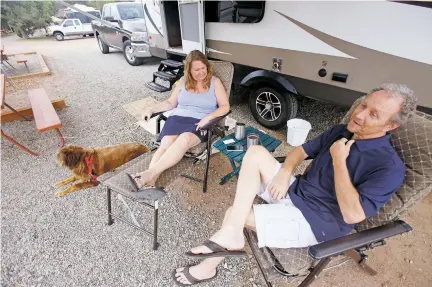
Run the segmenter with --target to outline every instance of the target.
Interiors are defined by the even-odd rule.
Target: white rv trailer
[[[432,2],[415,2],[407,3],[384,1],[347,2],[269,1],[216,1],[182,0],[177,1],[137,0],[143,4],[146,17],[148,43],[131,41],[138,51],[148,44],[152,55],[163,58],[181,60],[189,51],[197,49],[206,53],[209,58],[229,61],[235,64],[234,82],[248,88],[251,111],[258,122],[270,128],[278,128],[284,125],[289,118],[296,115],[296,96],[305,96],[349,107],[355,99],[382,83],[391,82],[406,84],[414,90],[419,99],[419,108],[430,112],[432,107]],[[151,83],[150,88],[165,90],[155,83]]]

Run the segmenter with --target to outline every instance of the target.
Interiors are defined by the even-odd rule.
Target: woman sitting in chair
[[[194,50],[187,55],[185,66],[185,75],[177,82],[170,98],[148,110],[143,115],[143,120],[149,120],[152,114],[173,110],[167,120],[159,136],[160,146],[153,156],[148,169],[140,173],[129,176],[133,183],[140,189],[150,188],[154,186],[157,179],[162,172],[178,163],[189,149],[203,141],[207,140],[206,135],[202,135],[200,129],[213,119],[224,115],[228,113],[230,108],[229,103],[228,96],[220,79],[214,76],[211,65],[204,54],[197,50]]]

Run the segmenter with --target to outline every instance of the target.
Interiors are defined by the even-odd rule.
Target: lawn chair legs
[[[211,141],[212,135],[212,130],[210,129],[208,129],[207,144],[207,153],[205,170],[203,186],[203,192],[204,194],[207,190],[207,183],[209,168],[210,160],[212,145]]]
[[[126,197],[146,207],[152,208],[154,213],[153,220],[153,234],[135,223],[113,213],[112,210],[112,191],[116,192],[116,191],[106,186],[107,196],[107,204],[108,220],[107,224],[110,226],[114,223],[114,219],[117,219],[122,222],[127,224],[136,229],[148,235],[152,236],[153,242],[153,250],[157,250],[159,243],[157,242],[158,228],[158,201],[155,201],[153,205],[143,202],[137,201],[133,198],[128,197],[122,194],[122,196]]]
[[[108,220],[107,224],[110,226],[111,225],[115,222],[114,221],[112,217],[112,212],[111,195],[111,190],[110,188],[106,188],[107,192],[107,206],[108,216]]]
[[[154,223],[153,230],[153,250],[157,250],[158,246],[159,245],[157,241],[158,229],[158,201],[155,201],[154,210],[154,220],[153,225]]]
[[[311,272],[301,283],[298,287],[307,287],[311,284],[317,279],[319,275],[325,268],[330,262],[332,258],[331,257],[327,257],[322,259],[321,259],[317,265],[313,268]]]

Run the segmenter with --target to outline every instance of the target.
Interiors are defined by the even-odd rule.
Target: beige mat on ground
[[[143,99],[136,101],[123,105],[123,109],[131,115],[137,120],[139,125],[145,129],[147,131],[154,135],[156,134],[156,117],[153,118],[146,122],[141,119],[141,117],[145,110],[149,108],[154,106],[160,102],[150,97],[148,97]],[[162,120],[161,125],[161,130],[163,127],[164,123]]]

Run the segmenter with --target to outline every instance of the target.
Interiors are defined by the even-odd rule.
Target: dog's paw
[[[61,192],[57,192],[55,193],[55,197],[58,198],[64,196],[65,194],[62,190]]]

